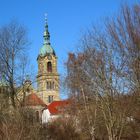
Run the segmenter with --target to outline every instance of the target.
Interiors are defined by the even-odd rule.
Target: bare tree
[[[118,52],[118,56],[122,59],[120,60],[123,65],[124,69],[123,70],[126,75],[127,75],[127,79],[131,82],[131,87],[133,91],[139,91],[140,93],[140,28],[140,5],[138,4],[137,4],[130,8],[127,5],[122,7],[121,12],[121,14],[114,20],[109,21],[109,22],[107,25],[108,32],[110,37],[110,39],[113,43],[113,47]]]
[[[97,135],[96,129],[98,128],[97,123],[99,125],[98,118],[102,115],[108,136],[108,140],[120,140],[123,135],[125,129],[128,122],[126,119],[132,115],[133,105],[133,96],[126,96],[133,91],[139,92],[139,88],[140,86],[139,81],[140,77],[140,58],[139,60],[140,53],[139,42],[140,38],[139,27],[139,9],[140,5],[134,5],[132,9],[127,6],[122,7],[121,14],[116,19],[110,20],[105,25],[105,29],[101,32],[96,28],[94,27],[88,31],[86,35],[82,38],[81,43],[81,52],[77,54],[70,55],[67,63],[68,73],[67,80],[68,86],[71,90],[72,95],[77,98],[81,102],[83,100],[82,104],[85,109],[85,113],[88,121],[88,125],[92,139],[95,139]],[[96,107],[94,110],[94,118],[89,108],[90,106],[90,100]]]
[[[18,81],[20,77],[20,80],[22,75],[23,77],[23,73],[22,74],[20,73],[21,69],[25,69],[26,63],[20,58],[25,58],[27,50],[28,50],[27,46],[29,42],[28,43],[27,35],[25,27],[17,23],[18,22],[13,21],[13,22],[0,28],[0,74],[3,75],[7,82],[10,88],[10,97],[13,107],[16,107],[15,98],[17,90],[18,85],[19,87],[19,83]],[[20,64],[24,65],[24,68],[20,66],[22,65]],[[22,71],[24,72],[26,71]]]

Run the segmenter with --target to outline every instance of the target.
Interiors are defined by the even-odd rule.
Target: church
[[[45,29],[43,37],[44,41],[42,47],[41,47],[37,58],[38,68],[38,72],[36,78],[37,86],[37,90],[34,90],[33,86],[32,88],[32,82],[27,78],[25,82],[24,89],[26,86],[26,98],[29,96],[32,96],[29,94],[33,94],[33,93],[47,105],[54,101],[60,101],[59,88],[59,75],[57,69],[57,61],[58,57],[56,55],[55,51],[51,45],[50,40],[50,34],[48,30],[48,26],[47,19],[45,21]],[[26,100],[24,101],[28,102]],[[21,94],[22,96],[22,93]]]
[[[44,36],[43,34],[44,41],[43,45],[40,50],[39,54],[37,58],[38,66],[37,83],[37,96],[44,101],[44,103],[48,105],[49,104],[53,101],[58,101],[60,100],[59,91],[59,75],[57,69],[57,57],[55,51],[52,47],[50,41],[50,34],[49,34],[47,21],[46,19],[45,27]]]
[[[32,83],[28,78],[25,82],[26,95],[25,100],[24,106],[30,108],[34,109],[39,119],[40,117],[41,119],[43,111],[45,111],[49,112],[49,116],[50,118],[58,116],[62,113],[62,107],[64,111],[64,108],[70,103],[67,100],[63,101],[60,100],[60,96],[59,89],[60,89],[59,82],[59,75],[57,69],[57,61],[58,57],[56,55],[55,51],[51,45],[50,38],[50,34],[48,30],[48,26],[47,19],[46,19],[45,23],[45,27],[44,36],[43,34],[44,41],[37,58],[38,68],[38,72],[36,77],[37,85],[37,90],[34,90],[33,86],[32,88]],[[22,94],[23,93],[19,94],[22,95]],[[47,120],[48,121],[49,117]]]

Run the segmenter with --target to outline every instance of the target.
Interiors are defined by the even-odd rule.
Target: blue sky
[[[0,26],[9,23],[12,19],[16,19],[27,27],[29,39],[31,43],[29,47],[29,54],[31,63],[34,67],[34,70],[37,74],[37,63],[36,59],[39,51],[43,43],[44,20],[44,14],[47,13],[48,17],[49,30],[51,37],[51,43],[56,52],[58,59],[58,70],[61,76],[65,72],[64,67],[64,62],[66,62],[68,52],[76,50],[76,46],[82,34],[82,32],[91,26],[91,24],[95,24],[102,23],[103,17],[111,16],[117,13],[121,4],[126,2],[130,5],[139,1],[137,0],[0,0]]]

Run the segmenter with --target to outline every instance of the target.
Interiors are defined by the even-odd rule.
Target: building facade
[[[40,97],[47,105],[54,101],[58,101],[60,100],[59,91],[59,75],[57,69],[57,57],[54,50],[51,45],[50,40],[50,33],[49,35],[47,20],[46,21],[45,26],[44,37],[43,35],[44,41],[43,46],[41,48],[39,54],[37,58],[38,66],[37,83],[37,93],[38,97]]]

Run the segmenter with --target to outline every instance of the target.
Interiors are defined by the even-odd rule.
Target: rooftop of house
[[[47,107],[52,115],[56,115],[62,113],[64,111],[65,107],[66,107],[71,103],[67,100],[63,100],[65,101],[54,101],[47,106]]]
[[[31,95],[26,96],[25,101],[25,106],[40,106],[47,107],[47,105],[34,93],[29,94]]]

